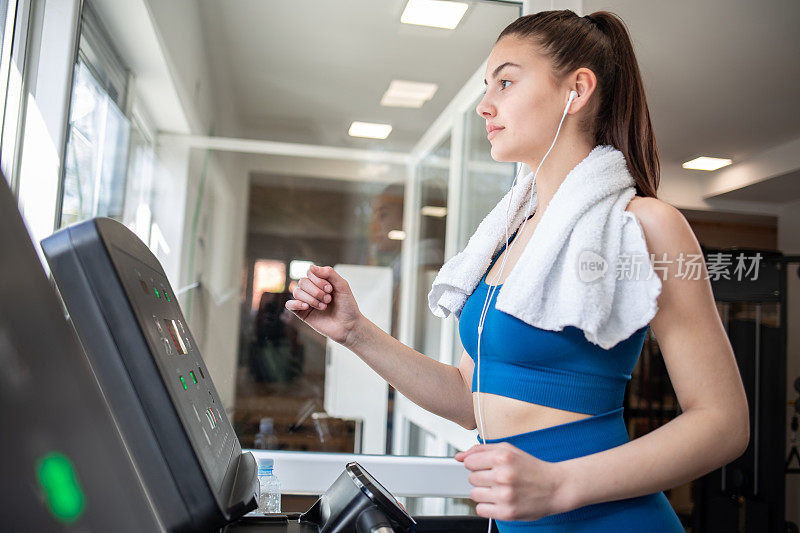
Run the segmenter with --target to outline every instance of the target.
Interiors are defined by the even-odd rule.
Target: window
[[[96,216],[105,216],[122,219],[128,147],[130,136],[130,124],[121,111],[90,72],[85,63],[81,59],[77,66],[74,80],[67,146],[60,227]]]
[[[30,11],[29,2],[19,1],[0,0],[0,31],[3,35],[0,39],[0,103],[0,129],[2,136],[0,143],[0,166],[13,191],[16,191],[17,179],[15,166],[19,158],[20,119],[24,114],[24,105],[22,75],[25,61]]]
[[[122,220],[127,186],[126,182],[131,135],[131,124],[125,113],[124,106],[126,101],[129,76],[91,5],[88,1],[84,6],[81,22],[79,51],[74,73],[62,190],[62,200],[58,226],[61,227],[96,216],[105,216]],[[147,191],[134,191],[141,195]]]
[[[5,110],[6,94],[8,82],[9,66],[11,54],[11,43],[13,38],[14,10],[16,6],[16,2],[9,2],[9,0],[0,0],[0,98],[0,102],[4,103],[0,110],[0,124],[2,124],[3,115]]]

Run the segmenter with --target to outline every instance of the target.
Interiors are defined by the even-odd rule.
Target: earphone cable
[[[486,445],[482,408],[482,399],[480,391],[481,341],[483,328],[489,307],[489,303],[497,289],[498,285],[496,284],[503,272],[505,263],[513,247],[517,241],[512,242],[510,246],[508,232],[510,208],[513,198],[513,189],[519,175],[519,170],[512,182],[507,208],[505,230],[505,240],[506,252],[501,263],[500,270],[495,275],[490,286],[487,291],[487,296],[481,311],[478,327],[477,354],[477,362],[475,371],[477,372],[476,383],[476,390],[478,397],[478,415],[480,427],[480,436],[482,444]],[[538,166],[531,181],[530,194],[528,202],[528,214],[516,234],[521,233],[530,217],[530,212],[532,208],[533,194],[536,183],[536,178],[543,163],[552,150],[557,140],[562,125],[574,97],[571,94],[558,126],[554,139]],[[488,533],[492,532],[492,518],[489,517]]]

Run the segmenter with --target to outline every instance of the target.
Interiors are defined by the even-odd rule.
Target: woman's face
[[[550,63],[547,57],[539,53],[530,41],[508,36],[497,42],[489,56],[485,80],[488,88],[475,111],[485,119],[487,128],[497,126],[503,128],[489,135],[492,158],[497,161],[514,162],[527,162],[544,154],[552,141],[568,98],[569,90],[559,88],[550,71]]]
[[[373,214],[369,224],[370,240],[376,246],[378,251],[393,251],[400,252],[402,241],[389,239],[388,234],[393,230],[401,230],[403,225],[402,223],[403,209],[403,196],[387,194],[382,194],[375,199],[373,203],[372,210]]]

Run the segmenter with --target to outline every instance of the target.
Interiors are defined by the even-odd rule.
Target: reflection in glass
[[[399,313],[399,284],[401,269],[401,251],[403,240],[406,236],[403,232],[403,214],[405,187],[404,183],[394,183],[383,187],[381,191],[370,200],[370,215],[368,227],[369,233],[369,245],[366,265],[387,266],[392,268],[393,285],[392,302],[392,323],[391,327],[392,335],[397,336]]]
[[[392,268],[392,293],[384,296],[392,302],[392,335],[397,336],[396,326],[399,303],[402,241],[389,237],[393,232],[402,230],[405,168],[391,168],[381,181],[340,180],[331,178],[255,175],[250,188],[246,248],[246,275],[240,327],[240,343],[235,404],[234,425],[243,447],[248,448],[264,441],[264,427],[268,428],[270,447],[287,450],[353,453],[359,449],[361,429],[359,420],[333,416],[325,411],[326,363],[328,339],[311,328],[284,307],[300,277],[306,277],[308,261],[319,266],[355,265]],[[391,427],[386,427],[387,441],[391,442]]]
[[[131,127],[129,157],[125,195],[122,217],[122,223],[131,229],[146,243],[151,246],[154,252],[158,256],[154,243],[151,243],[151,226],[154,225],[151,207],[153,205],[154,193],[156,159],[152,143],[145,137],[135,120]]]

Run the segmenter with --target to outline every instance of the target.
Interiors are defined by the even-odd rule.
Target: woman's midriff
[[[593,415],[562,410],[489,393],[481,393],[484,433],[483,435],[478,409],[478,393],[472,392],[475,419],[479,433],[486,439],[497,439],[538,430],[592,417]]]

